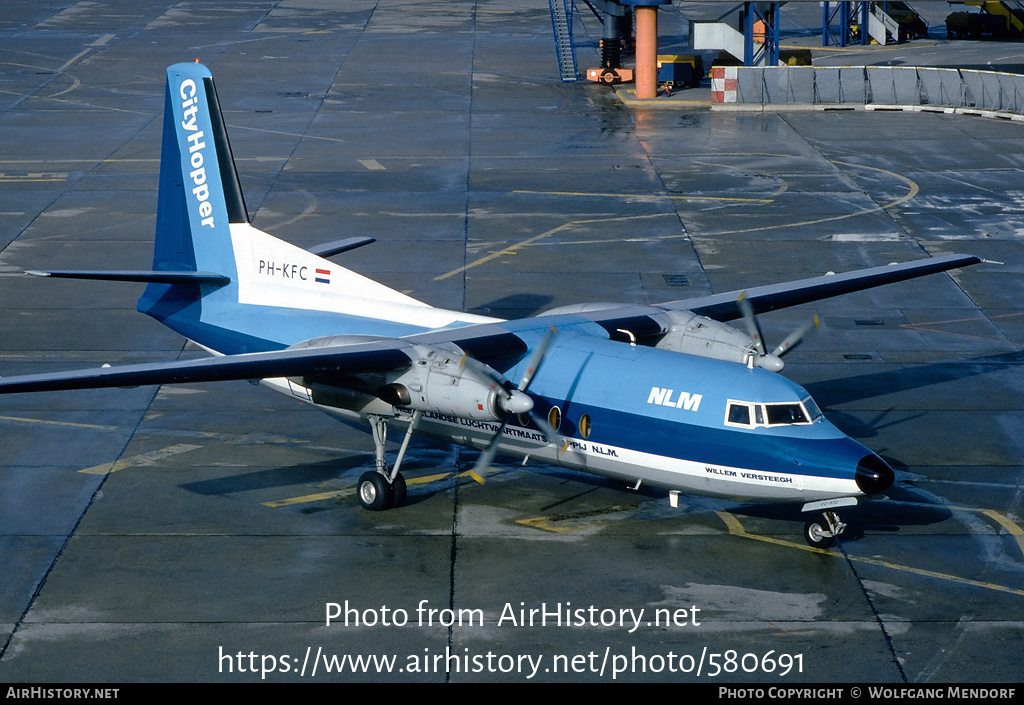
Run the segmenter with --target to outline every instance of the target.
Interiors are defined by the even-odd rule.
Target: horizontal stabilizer
[[[361,247],[376,242],[376,238],[362,237],[354,237],[322,244],[310,247],[307,251],[320,257],[325,258]]]
[[[37,276],[76,279],[137,282],[168,284],[203,284],[221,286],[229,284],[231,279],[225,276],[208,272],[140,271],[92,271],[54,270],[48,271],[30,270],[25,273]]]

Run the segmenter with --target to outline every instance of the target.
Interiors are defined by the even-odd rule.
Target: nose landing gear
[[[826,549],[833,545],[835,538],[843,533],[847,525],[840,518],[835,509],[846,506],[854,506],[858,504],[858,497],[844,497],[810,502],[802,506],[802,512],[818,512],[817,516],[806,523],[804,527],[804,538],[811,547],[822,549]]]
[[[827,549],[834,543],[835,538],[845,530],[846,525],[834,511],[823,511],[819,517],[806,522],[804,529],[804,537],[808,544],[814,548]]]

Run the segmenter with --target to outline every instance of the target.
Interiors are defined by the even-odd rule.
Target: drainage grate
[[[885,321],[878,319],[855,319],[855,325],[860,326],[885,326]]]
[[[671,287],[684,287],[689,285],[689,281],[687,276],[682,274],[662,274],[665,285]]]

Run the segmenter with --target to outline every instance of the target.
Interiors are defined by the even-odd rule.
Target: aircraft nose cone
[[[874,454],[870,454],[861,459],[855,472],[855,482],[862,492],[868,495],[874,495],[879,494],[891,487],[895,479],[894,471],[881,458]]]

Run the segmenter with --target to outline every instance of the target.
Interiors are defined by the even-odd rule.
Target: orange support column
[[[636,34],[636,94],[638,99],[654,99],[657,95],[657,14],[659,5],[668,4],[672,0],[620,0],[621,4],[634,7]]]

